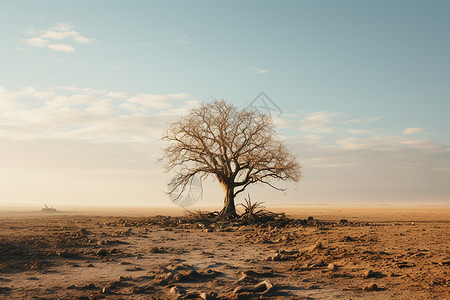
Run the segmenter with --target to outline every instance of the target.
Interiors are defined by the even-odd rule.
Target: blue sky
[[[0,1],[0,155],[7,158],[0,168],[0,204],[69,203],[121,204],[127,198],[130,205],[164,205],[162,170],[155,162],[158,155],[158,140],[167,123],[178,118],[192,106],[213,97],[222,98],[242,107],[263,90],[284,112],[275,121],[286,141],[298,156],[304,168],[304,179],[298,186],[289,188],[286,195],[253,189],[252,193],[269,203],[271,197],[278,197],[283,205],[319,204],[414,203],[448,203],[450,199],[450,122],[448,116],[450,109],[450,3],[446,1],[98,1]],[[211,182],[210,193],[203,205],[220,203],[221,198]]]

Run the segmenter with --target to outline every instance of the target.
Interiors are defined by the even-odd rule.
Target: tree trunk
[[[234,194],[234,186],[230,184],[221,183],[223,189],[225,193],[224,206],[218,216],[220,218],[233,218],[237,216],[234,200],[235,195]]]

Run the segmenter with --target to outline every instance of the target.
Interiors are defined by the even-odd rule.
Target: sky
[[[303,177],[299,184],[277,183],[288,190],[283,193],[259,186],[248,189],[253,201],[263,201],[269,206],[405,205],[450,204],[450,17],[450,1],[180,1],[12,1],[0,0],[0,206],[41,206],[45,203],[55,206],[166,206],[173,205],[165,193],[170,174],[164,174],[162,164],[156,161],[162,156],[160,137],[169,124],[187,114],[191,108],[215,98],[224,99],[240,108],[253,104],[261,108],[260,92],[267,94],[266,102],[277,109],[272,115],[280,136],[302,164]],[[194,206],[221,206],[223,199],[219,186],[212,180],[206,182],[203,196]]]

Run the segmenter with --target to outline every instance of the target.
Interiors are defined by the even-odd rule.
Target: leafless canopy
[[[189,114],[169,126],[162,139],[167,142],[162,159],[166,162],[166,172],[174,171],[176,175],[168,185],[173,187],[172,193],[177,188],[184,189],[195,175],[206,177],[210,175],[215,176],[225,192],[224,208],[220,215],[235,215],[234,198],[248,186],[255,183],[262,183],[278,190],[284,190],[273,185],[273,180],[286,180],[298,182],[301,176],[300,165],[296,157],[290,153],[284,144],[277,136],[271,117],[254,109],[239,110],[234,106],[224,101],[216,100],[191,110]]]

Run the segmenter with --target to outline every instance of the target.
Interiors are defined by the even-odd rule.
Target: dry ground
[[[51,215],[20,218],[11,216],[0,218],[0,299],[154,299],[292,299],[445,299],[450,297],[450,227],[448,208],[434,211],[421,209],[414,212],[400,209],[395,214],[392,209],[384,212],[365,210],[366,215],[349,210],[332,210],[320,209],[307,211],[315,218],[309,221],[301,220],[269,225],[240,225],[231,223],[213,226],[191,223],[172,217],[120,217],[69,215]],[[343,217],[347,217],[348,223],[338,222]]]

